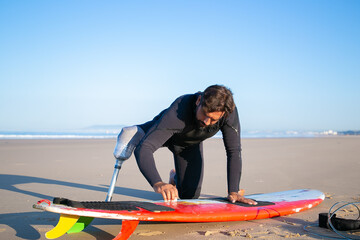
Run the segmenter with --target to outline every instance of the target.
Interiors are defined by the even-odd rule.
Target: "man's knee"
[[[196,188],[198,189],[191,189],[183,190],[179,190],[179,198],[182,199],[198,199],[200,196],[201,188]]]

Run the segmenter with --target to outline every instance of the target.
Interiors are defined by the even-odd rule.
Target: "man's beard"
[[[207,127],[207,125],[203,122],[199,120],[196,121],[198,127],[201,129],[203,129]]]

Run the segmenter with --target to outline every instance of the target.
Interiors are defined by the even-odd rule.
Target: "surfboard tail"
[[[139,221],[135,220],[123,220],[122,223],[122,227],[120,233],[112,240],[127,240],[135,230],[139,223]]]

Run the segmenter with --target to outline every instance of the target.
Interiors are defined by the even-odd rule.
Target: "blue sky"
[[[285,0],[265,1],[254,0],[198,1],[90,1],[22,1],[0,0],[0,131],[57,130],[74,129],[96,125],[137,124],[149,120],[173,101],[178,96],[203,90],[209,85],[217,83],[228,86],[233,92],[239,111],[243,130],[360,130],[360,1]]]

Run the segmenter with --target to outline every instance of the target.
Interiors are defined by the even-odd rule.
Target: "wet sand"
[[[326,193],[327,197],[323,203],[311,210],[288,216],[262,220],[239,222],[211,223],[151,223],[141,222],[130,239],[239,239],[243,238],[276,239],[288,238],[299,239],[323,239],[304,231],[304,227],[316,233],[334,236],[330,231],[316,228],[318,213],[327,212],[332,205],[339,201],[360,202],[360,137],[347,137],[339,137],[276,139],[242,139],[243,171],[241,186],[247,194],[262,193],[307,188],[317,189]],[[105,199],[115,163],[112,153],[115,143],[115,139],[95,140],[0,140],[0,203],[0,239],[45,239],[45,232],[53,228],[58,219],[58,214],[44,212],[33,209],[32,204],[43,198],[51,199],[56,196],[85,201],[101,201]],[[205,172],[202,193],[202,197],[217,196],[226,196],[226,157],[221,139],[210,139],[204,142]],[[118,179],[113,200],[160,200],[161,196],[155,193],[138,170],[135,160],[132,156],[123,166]],[[84,232],[64,236],[58,239],[112,239],[120,231],[121,220],[96,219]],[[172,154],[166,149],[160,149],[155,155],[158,169],[164,180],[168,181],[169,170],[173,167]],[[340,212],[344,218],[356,215],[357,211],[351,210]]]

